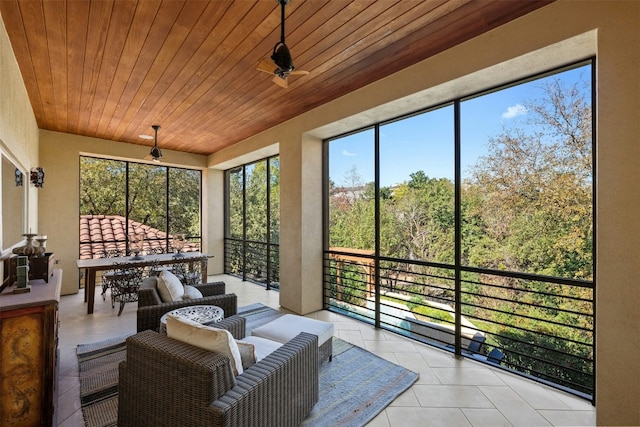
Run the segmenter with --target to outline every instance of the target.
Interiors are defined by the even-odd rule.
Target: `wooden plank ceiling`
[[[210,154],[395,72],[545,5],[550,0],[358,0],[292,0],[286,7],[286,41],[297,68],[309,71],[310,75],[290,77],[287,90],[275,85],[270,75],[255,70],[261,59],[269,56],[280,37],[280,7],[277,0],[156,1],[152,0],[85,1],[37,0],[0,0],[0,11],[21,71],[39,127],[44,129],[151,146],[154,142],[141,139],[140,134],[153,135],[152,124],[162,125],[158,135],[159,147],[201,154]]]

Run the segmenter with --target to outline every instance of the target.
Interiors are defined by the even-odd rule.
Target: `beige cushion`
[[[251,345],[254,347],[255,357],[255,361],[260,361],[268,355],[283,345],[282,343],[277,342],[263,338],[255,336],[249,336],[237,341],[239,346],[240,344],[247,345]]]
[[[211,327],[186,319],[182,319],[172,315],[167,315],[167,337],[207,350],[225,355],[229,358],[234,375],[238,375],[243,372],[242,361],[238,347],[231,333],[223,329]]]
[[[255,364],[256,360],[255,346],[253,344],[245,343],[236,340],[241,357],[242,364],[243,370],[245,370],[254,364]]]
[[[203,298],[203,294],[196,287],[189,285],[184,285],[184,294],[182,298],[183,302],[185,300],[190,300],[199,299]]]
[[[318,345],[320,346],[333,337],[334,333],[334,325],[330,322],[322,321],[292,314],[286,314],[258,328],[252,330],[251,334],[257,336],[282,343],[286,343],[302,332],[313,334],[318,336]]]
[[[157,289],[162,302],[170,302],[181,301],[185,292],[184,287],[178,278],[171,272],[167,270],[162,270],[157,277]]]

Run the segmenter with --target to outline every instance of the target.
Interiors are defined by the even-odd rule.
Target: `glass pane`
[[[375,234],[374,159],[374,132],[372,128],[361,132],[330,141],[329,146],[329,244],[330,248],[343,248],[358,249],[373,255]]]
[[[80,258],[85,259],[102,257],[107,252],[115,254],[119,251],[124,254],[126,250],[125,220],[126,216],[126,162],[88,157],[80,157]]]
[[[125,216],[126,162],[88,157],[80,157],[80,215],[116,215]]]
[[[418,260],[454,263],[454,125],[453,106],[448,106],[388,124],[380,127],[380,235],[381,255]]]
[[[200,248],[201,224],[201,205],[200,201],[201,189],[201,171],[195,170],[173,168],[169,168],[169,231],[170,237],[176,234],[185,234],[191,244],[184,250],[195,250]]]
[[[143,232],[145,240],[144,251],[158,247],[158,242],[167,239],[167,168],[162,166],[130,163],[129,168],[129,234],[131,235],[135,232]]]
[[[266,232],[267,216],[267,199],[266,160],[246,166],[246,203],[245,207],[246,211],[246,237],[248,241],[262,242],[266,242],[267,236]]]
[[[590,66],[584,66],[465,101],[461,104],[463,185],[463,264],[570,278],[592,279],[592,182],[591,75]]]
[[[228,198],[227,202],[229,215],[228,219],[228,230],[226,231],[227,237],[239,239],[243,239],[243,189],[244,185],[243,168],[239,168],[228,172]]]
[[[279,186],[280,180],[279,157],[270,158],[270,210],[269,214],[270,222],[270,243],[279,243],[280,219],[280,191]]]

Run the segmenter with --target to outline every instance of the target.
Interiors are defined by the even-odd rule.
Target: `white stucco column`
[[[609,21],[599,23],[597,65],[597,116],[596,231],[596,308],[596,412],[598,425],[640,425],[640,342],[638,338],[640,327],[640,222],[638,218],[640,214],[640,120],[640,80],[638,72],[640,65],[640,34],[637,29],[640,18],[640,5],[636,2],[615,2],[611,3],[598,3],[600,17],[607,12],[616,12]]]
[[[305,314],[322,309],[322,144],[321,140],[304,135],[280,141],[280,289],[280,306],[300,314]]]
[[[203,171],[202,214],[202,234],[203,248],[206,253],[211,256],[208,263],[208,275],[224,274],[224,171],[210,168]]]

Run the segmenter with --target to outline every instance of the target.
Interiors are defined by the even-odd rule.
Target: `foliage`
[[[581,81],[567,87],[558,79],[549,79],[541,87],[542,97],[522,102],[527,114],[487,140],[487,153],[475,161],[470,177],[460,184],[461,244],[461,265],[588,281],[593,281],[593,181],[591,111],[588,84]],[[379,236],[380,255],[397,259],[397,265],[406,260],[401,272],[392,273],[393,267],[384,267],[384,277],[389,289],[413,296],[412,310],[418,311],[417,302],[425,298],[453,299],[449,281],[453,270],[443,273],[427,263],[455,264],[454,225],[455,204],[454,183],[445,178],[434,178],[419,170],[411,174],[408,181],[392,187],[381,188],[377,206],[373,183],[362,183],[354,166],[347,176],[352,186],[336,187],[331,180],[329,192],[329,246],[372,250],[376,246],[375,217],[377,207],[380,223]],[[593,295],[590,287],[558,285],[545,281],[526,281],[506,276],[465,273],[463,308],[465,317],[478,320],[493,345],[505,351],[505,363],[520,370],[587,392],[592,387]],[[364,289],[364,280],[350,277],[360,292]],[[357,304],[358,298],[349,297]]]
[[[200,226],[201,172],[199,171],[88,157],[81,157],[80,168],[80,215],[119,215],[168,233],[184,233],[196,237],[200,237]],[[171,220],[167,231],[167,218]]]
[[[226,271],[235,274],[245,273],[248,278],[260,282],[279,282],[279,262],[278,249],[280,226],[280,170],[278,157],[272,157],[228,171],[227,176],[228,196],[227,203],[228,215],[225,236],[235,240],[227,242],[226,261]],[[270,251],[270,268],[267,272],[267,247]]]
[[[412,297],[410,301],[407,304],[408,308],[415,314],[418,319],[433,322],[439,322],[449,324],[452,322],[453,318],[450,312],[427,305],[425,303],[424,299],[417,297]]]

